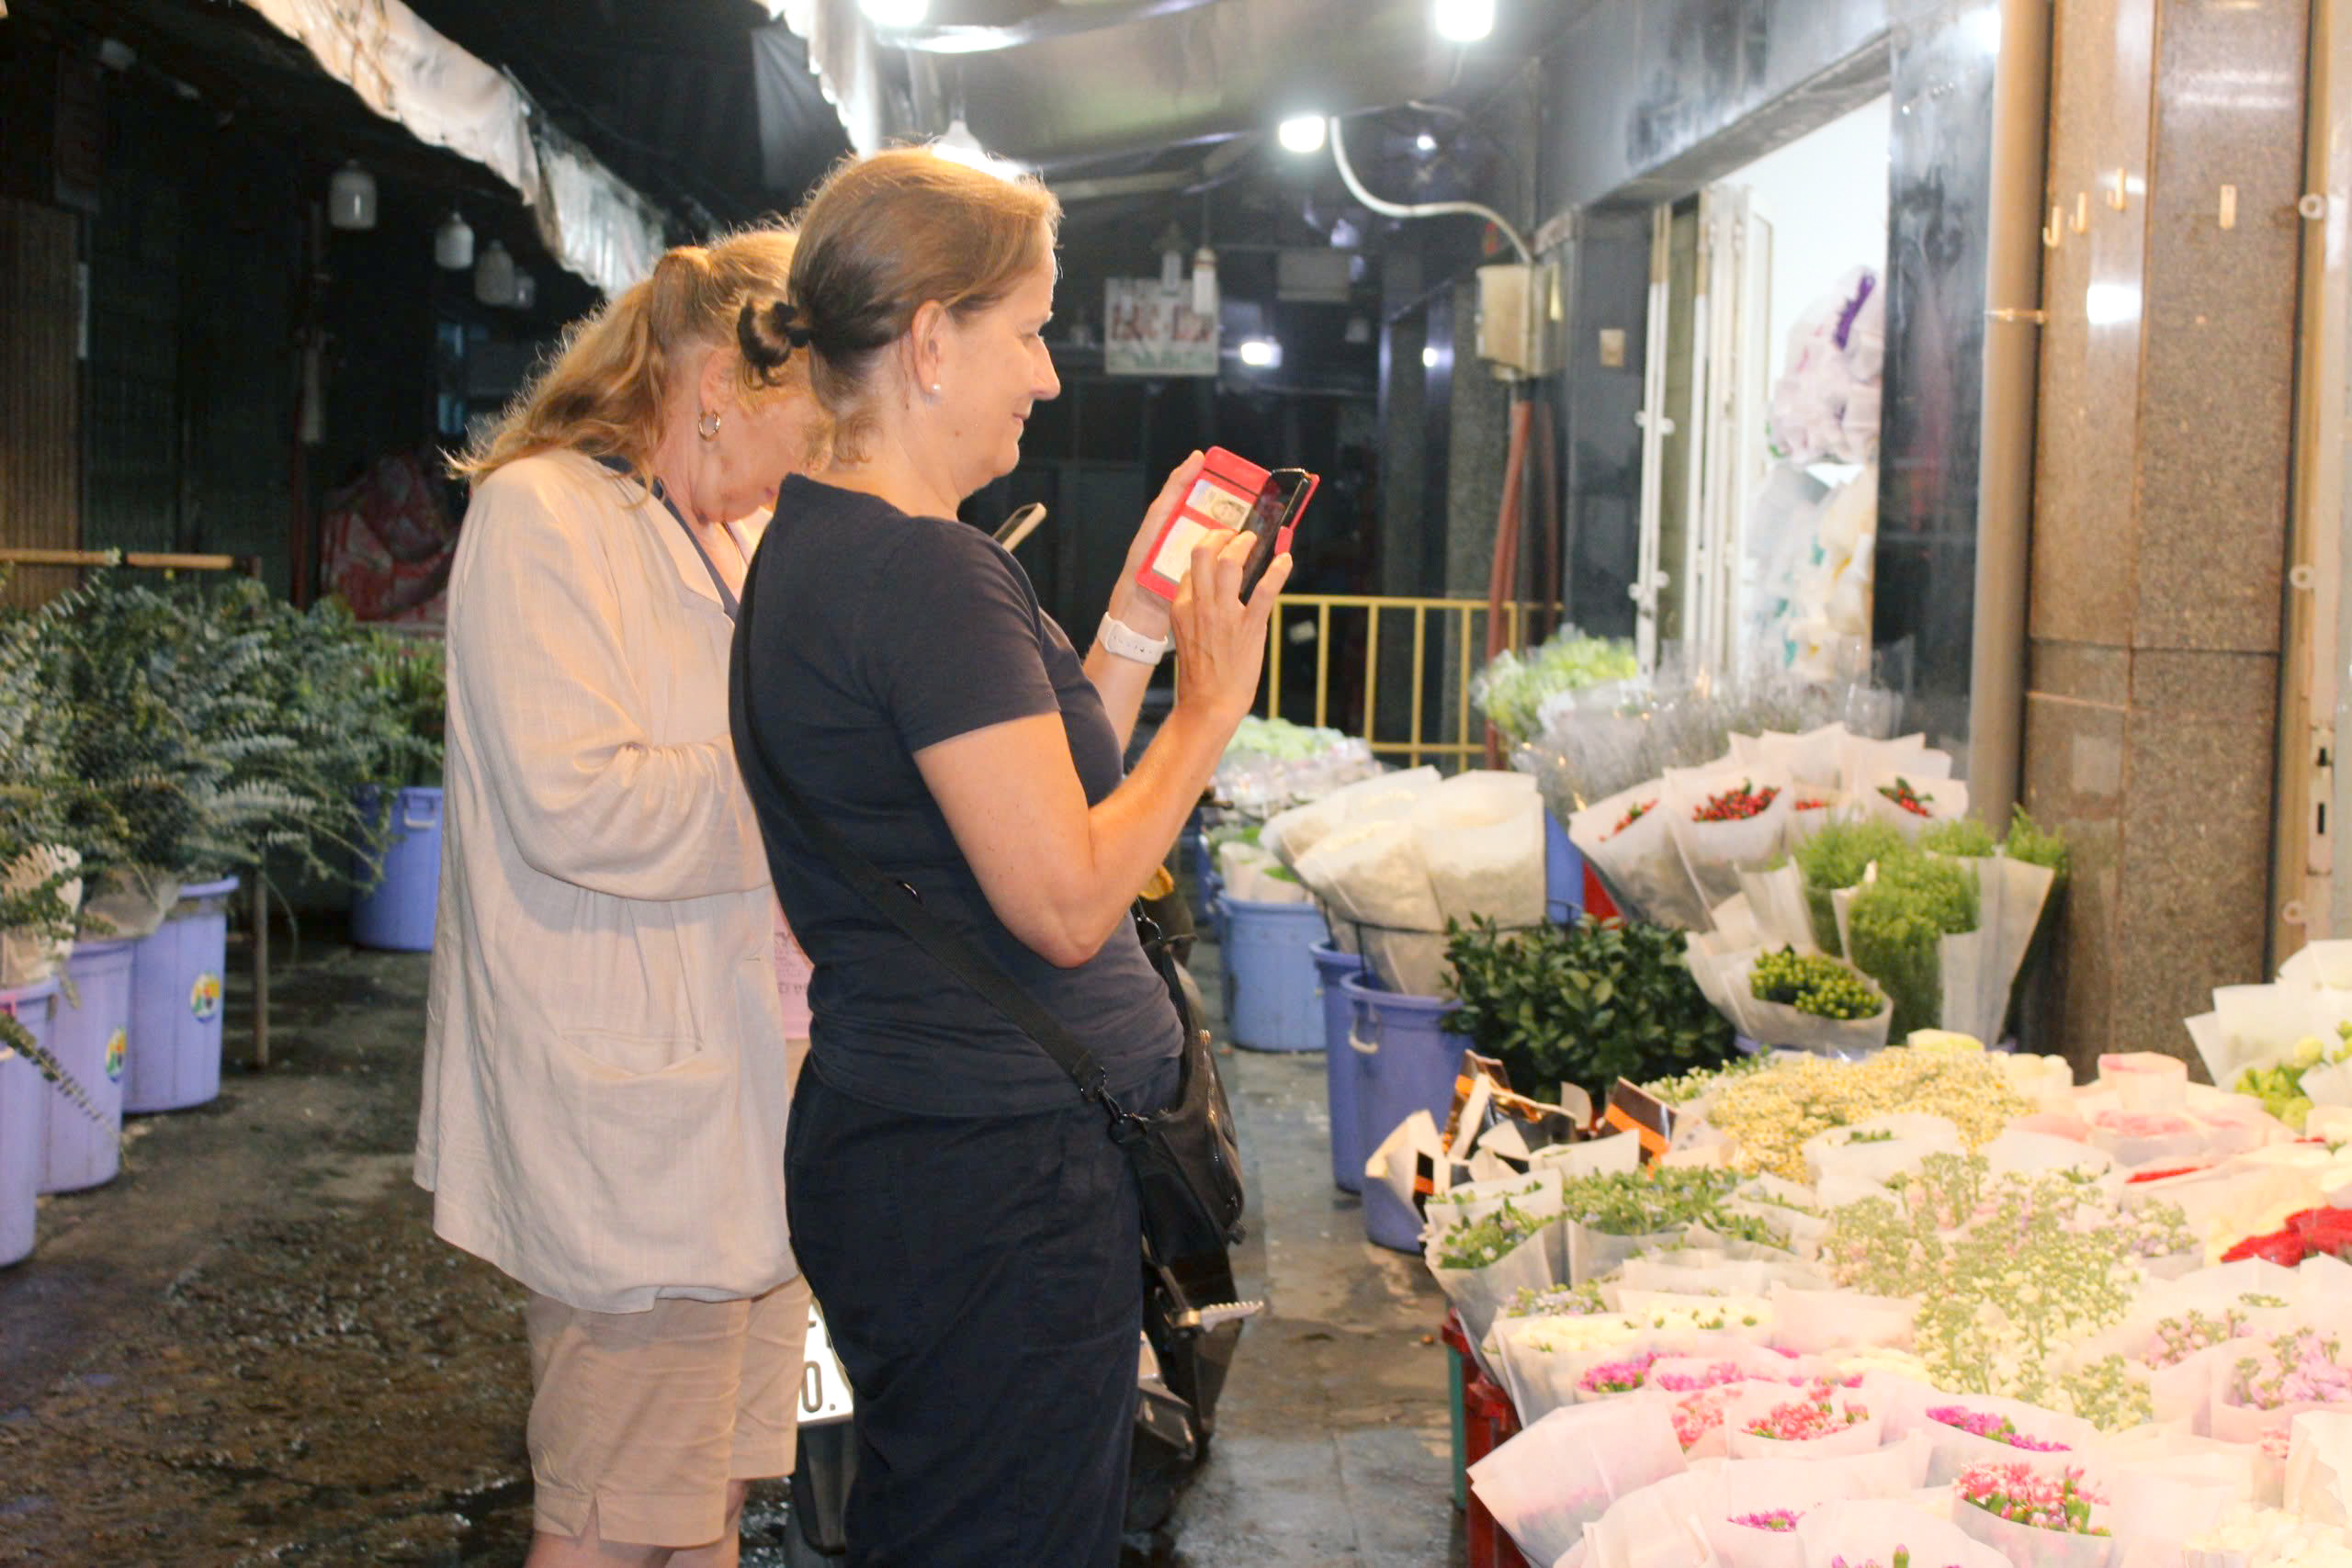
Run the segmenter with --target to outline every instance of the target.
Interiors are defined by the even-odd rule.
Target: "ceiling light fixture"
[[[1327,131],[1326,120],[1321,115],[1301,115],[1281,120],[1278,130],[1278,141],[1285,150],[1295,153],[1310,154],[1320,151],[1325,146]]]
[[[1266,338],[1248,338],[1238,344],[1238,353],[1242,364],[1254,368],[1271,368],[1281,363],[1281,350],[1278,342]]]
[[[933,141],[932,149],[938,155],[965,165],[1008,179],[1016,178],[1028,172],[1023,164],[989,152],[959,114],[953,118],[946,131]]]
[[[466,270],[474,265],[474,232],[459,214],[453,209],[436,230],[435,237],[435,258],[437,265],[446,270]]]
[[[1414,144],[1417,152],[1424,155],[1435,152],[1438,143],[1433,135],[1427,131],[1422,131],[1416,136]]]
[[[1496,0],[1433,0],[1432,25],[1440,37],[1451,42],[1468,44],[1483,40],[1492,33],[1496,17]]]
[[[350,160],[334,174],[330,182],[327,208],[330,225],[341,231],[372,231],[378,223],[378,189],[373,175],[356,160]]]

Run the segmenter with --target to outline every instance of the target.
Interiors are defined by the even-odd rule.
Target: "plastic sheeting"
[[[664,247],[665,215],[569,138],[552,128],[509,75],[450,42],[399,0],[244,0],[280,31],[301,41],[326,72],[346,84],[378,114],[401,123],[427,143],[444,146],[495,172],[531,207],[541,240],[557,262],[609,295],[619,292],[650,274]]]
[[[759,0],[765,9],[807,45],[807,65],[825,100],[834,107],[854,150],[865,156],[884,146],[883,100],[876,39],[854,0]],[[755,32],[752,39],[764,143],[769,138],[768,120],[784,113],[785,104],[774,77],[781,70],[797,69],[777,40]]]

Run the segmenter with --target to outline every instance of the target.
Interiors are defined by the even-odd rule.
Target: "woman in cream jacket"
[[[460,468],[477,480],[451,576],[446,829],[416,1173],[435,1196],[435,1231],[526,1285],[534,1393],[528,1437],[536,1484],[534,1568],[584,1562],[730,1564],[745,1483],[788,1472],[808,1302],[786,1235],[781,1152],[797,1052],[788,1052],[777,955],[792,952],[728,735],[728,659],[736,594],[780,479],[810,460],[821,426],[804,378],[758,371],[738,344],[746,301],[782,291],[793,247],[789,232],[770,228],[668,254],[651,276],[590,319]]]

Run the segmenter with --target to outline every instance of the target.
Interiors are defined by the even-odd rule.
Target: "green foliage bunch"
[[[1898,828],[1877,820],[1832,820],[1794,850],[1793,858],[1802,877],[1817,947],[1833,953],[1843,951],[1831,897],[1833,892],[1859,886],[1871,863],[1903,852],[1905,843]]]
[[[1936,1028],[1942,1011],[1940,937],[1976,930],[1979,919],[1979,886],[1974,869],[1964,863],[1907,851],[1879,861],[1877,878],[1855,896],[1848,916],[1853,964],[1877,981],[1894,1004],[1889,1038],[1904,1038],[1916,1030]]]
[[[1849,965],[1826,954],[1800,954],[1786,947],[1759,956],[1750,971],[1750,994],[1762,1000],[1790,1006],[1812,1016],[1849,1021],[1874,1017],[1885,1003],[1864,978]]]
[[[1998,848],[1989,828],[1973,818],[1955,817],[1930,825],[1921,832],[1920,849],[1955,858],[1981,859],[1994,856]]]
[[[46,847],[70,848],[69,814],[79,783],[68,770],[66,710],[52,699],[43,679],[43,640],[48,621],[72,614],[79,595],[68,595],[33,612],[0,618],[0,874],[18,865],[30,852]],[[64,897],[64,887],[81,874],[71,865],[60,864],[40,876],[17,879],[17,886],[0,890],[0,926],[41,940],[62,940],[74,935],[75,911]]]
[[[1449,923],[1450,993],[1463,1004],[1448,1027],[1469,1037],[1477,1051],[1502,1060],[1515,1087],[1541,1096],[1561,1082],[1577,1084],[1599,1100],[1620,1077],[1638,1083],[1721,1064],[1735,1055],[1732,1028],[1703,998],[1685,962],[1683,932],[1639,922],[1604,921],[1587,916],[1575,924],[1502,933],[1491,919]]]
[[[96,574],[70,616],[51,616],[40,625],[44,683],[66,714],[66,754],[78,787],[68,805],[70,840],[92,874],[153,874],[185,882],[207,879],[251,858],[254,845],[294,804],[266,781],[275,760],[293,749],[291,740],[276,728],[261,691],[267,640],[261,631],[197,612],[189,592],[174,584],[148,586],[126,573]]]

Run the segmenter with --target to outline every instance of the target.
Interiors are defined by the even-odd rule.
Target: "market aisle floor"
[[[221,1099],[205,1110],[133,1122],[123,1178],[105,1189],[44,1200],[35,1258],[0,1274],[0,1563],[61,1568],[255,1564],[519,1564],[528,1538],[528,1484],[520,1442],[526,1392],[516,1288],[430,1236],[424,1199],[408,1182],[425,964],[422,957],[356,953],[311,930],[301,964],[278,970],[272,1010],[277,1062],[266,1074],[230,1068]],[[1216,1455],[1160,1540],[1137,1543],[1131,1561],[1168,1568],[1442,1567],[1463,1560],[1447,1492],[1444,1352],[1427,1342],[1442,1304],[1419,1266],[1364,1247],[1354,1205],[1329,1187],[1319,1057],[1226,1056],[1254,1186],[1247,1288],[1270,1294],[1274,1310],[1250,1329],[1226,1396]],[[746,1563],[781,1564],[782,1512],[767,1498],[748,1525]],[[243,987],[232,981],[229,1036],[232,1059],[246,1055]]]

